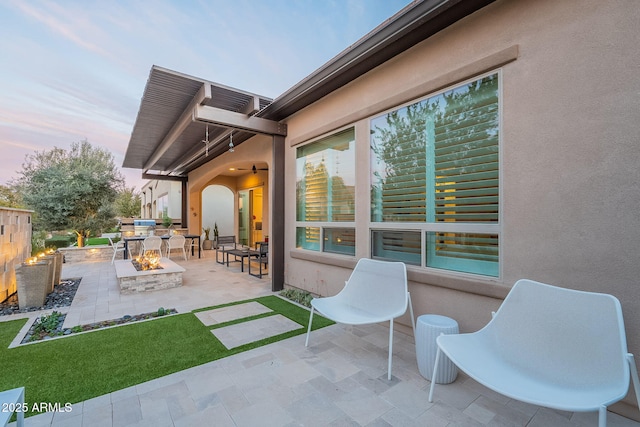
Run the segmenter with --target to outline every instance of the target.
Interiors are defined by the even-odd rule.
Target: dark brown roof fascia
[[[257,114],[258,116],[278,121],[282,120],[343,86],[452,24],[496,0],[425,0],[413,2],[307,77],[279,97]]]

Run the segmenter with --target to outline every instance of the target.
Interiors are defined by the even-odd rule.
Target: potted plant
[[[205,237],[202,243],[202,248],[205,250],[211,250],[213,246],[213,242],[210,240],[210,236],[211,228],[209,227],[203,227],[203,232],[205,233]]]

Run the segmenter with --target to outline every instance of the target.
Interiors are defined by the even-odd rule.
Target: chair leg
[[[416,333],[415,320],[410,293],[408,291],[408,302],[410,313],[413,331],[414,337],[414,341],[415,339]]]
[[[428,399],[429,402],[433,402],[433,396],[434,388],[436,381],[435,381],[437,373],[437,368],[438,368],[441,351],[440,347],[438,345],[435,361],[433,373],[432,375],[430,389]]]
[[[309,346],[308,345],[309,337],[311,329],[313,316],[314,310],[314,308],[313,305],[311,309],[309,321],[307,334],[305,343],[305,347]]]
[[[391,319],[390,322],[389,344],[388,366],[388,378],[389,382],[391,380],[392,372],[392,358],[393,336],[393,319]]]
[[[599,413],[598,426],[601,427],[606,427],[607,419],[607,407],[603,404],[599,409]]]
[[[630,367],[630,372],[635,392],[638,405],[640,408],[640,382],[638,372],[633,354],[629,353],[627,355],[627,359],[629,363]]]

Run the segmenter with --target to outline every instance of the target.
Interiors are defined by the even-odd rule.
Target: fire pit
[[[127,294],[152,291],[172,288],[182,286],[182,274],[185,269],[169,259],[151,256],[151,261],[148,256],[144,259],[124,260],[118,260],[114,262],[116,274],[121,293]],[[147,269],[137,270],[136,264],[141,265]]]

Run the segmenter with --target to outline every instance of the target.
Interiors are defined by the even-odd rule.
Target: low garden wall
[[[113,254],[113,247],[108,245],[104,246],[69,247],[65,248],[60,248],[59,251],[64,255],[65,263],[90,262],[111,261]],[[123,252],[119,252],[116,257],[116,259],[123,259]]]

